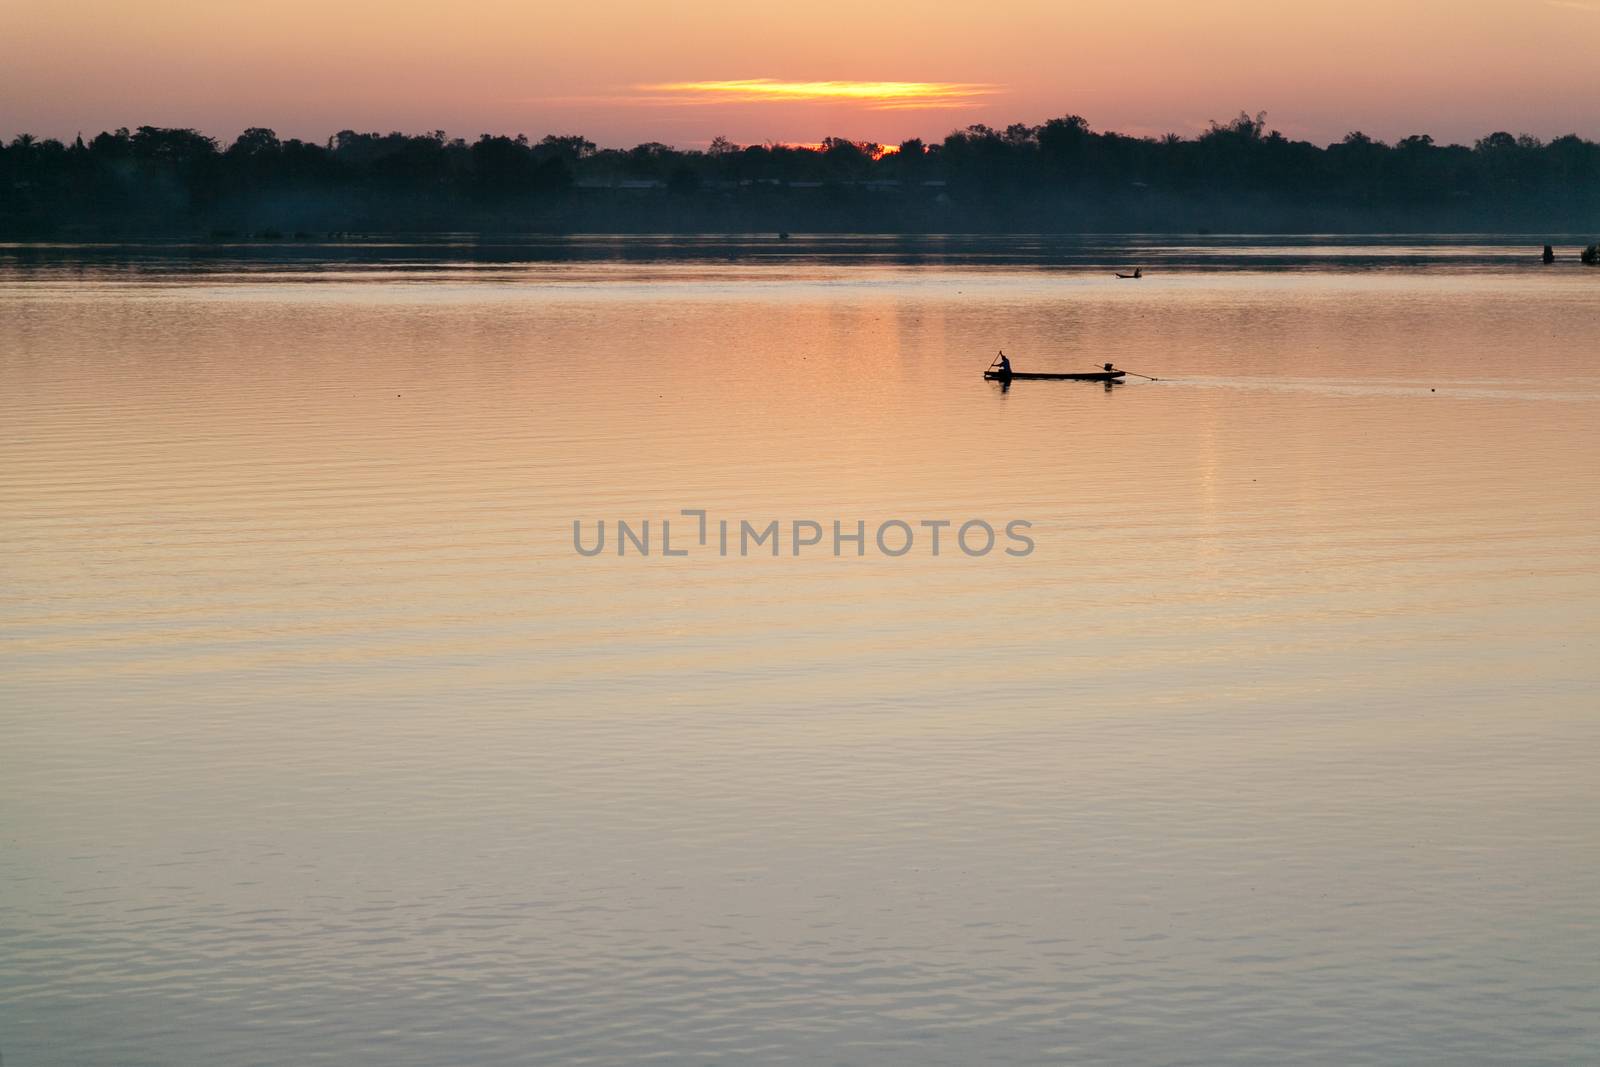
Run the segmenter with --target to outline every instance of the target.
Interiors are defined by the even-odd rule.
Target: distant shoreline
[[[698,271],[746,271],[752,279],[807,268],[922,270],[949,269],[983,273],[1040,270],[1075,277],[1105,277],[1138,265],[1152,282],[1164,274],[1417,272],[1461,275],[1485,271],[1551,279],[1587,274],[1600,282],[1600,269],[1582,264],[1579,256],[1594,240],[1583,233],[1465,234],[1223,234],[1163,233],[1068,235],[1036,234],[796,234],[786,238],[770,232],[734,234],[540,234],[408,233],[271,239],[164,237],[96,241],[0,242],[0,269],[11,272],[96,270],[162,273],[172,270],[236,270],[262,273],[315,271],[354,277],[367,268],[410,272],[420,278],[433,271],[618,266],[641,269],[687,265]],[[1541,254],[1545,244],[1554,246],[1555,262],[1546,265]]]
[[[449,138],[442,132],[420,135],[341,132],[322,144],[280,139],[270,129],[249,129],[226,148],[195,130],[144,126],[65,143],[20,135],[0,148],[0,240],[106,240],[163,237],[286,239],[327,235],[471,232],[480,234],[821,233],[1356,233],[1422,232],[1579,233],[1600,229],[1600,145],[1572,134],[1549,142],[1497,131],[1469,146],[1439,145],[1423,134],[1388,145],[1356,132],[1325,148],[1266,130],[1264,115],[1243,115],[1193,138],[1139,138],[1092,130],[1077,115],[998,130],[976,125],[929,144],[914,140],[893,147],[829,137],[818,146],[715,144],[704,152],[651,143],[628,149],[600,149],[580,136]]]
[[[39,241],[3,240],[0,247],[88,246],[92,245],[286,247],[301,245],[353,247],[407,244],[444,247],[469,243],[510,246],[533,243],[571,241],[667,242],[824,241],[998,241],[1008,239],[1031,239],[1070,242],[1177,239],[1201,242],[1253,241],[1260,239],[1307,241],[1317,238],[1336,240],[1353,247],[1380,245],[1399,239],[1430,241],[1442,245],[1458,245],[1480,240],[1511,245],[1534,240],[1570,244],[1589,239],[1589,230],[1477,230],[1195,231],[1191,230],[1015,231],[958,230],[918,233],[871,230],[776,233],[770,230],[645,231],[544,231],[404,230],[338,234],[159,233],[118,238]]]

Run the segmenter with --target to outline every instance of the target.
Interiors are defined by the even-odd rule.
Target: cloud
[[[635,86],[636,91],[647,94],[645,101],[680,104],[779,102],[856,102],[872,110],[943,109],[973,106],[980,98],[1002,92],[1002,86],[983,83],[909,82],[883,81],[824,81],[796,82],[757,77],[753,79],[678,82]]]

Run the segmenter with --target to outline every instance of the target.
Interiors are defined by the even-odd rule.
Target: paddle
[[[1139,374],[1138,373],[1124,370],[1124,373],[1149,380],[1154,381],[1160,381],[1161,379],[1155,377]]]

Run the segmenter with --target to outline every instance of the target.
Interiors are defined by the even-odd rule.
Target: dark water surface
[[[0,248],[0,1051],[7,1064],[506,1063],[1577,1063],[1600,1047],[1600,668],[1600,271],[1535,262],[1540,239],[555,239],[518,243]],[[979,373],[1000,347],[1025,371],[1121,364],[1163,380],[1117,385],[983,382]],[[1031,521],[1032,555],[967,557],[948,541],[967,519]],[[739,521],[780,523],[780,553],[737,551]],[[651,555],[615,555],[616,520],[652,525]],[[885,556],[872,532],[898,518],[914,530],[911,552]],[[867,528],[865,555],[832,554],[832,522]],[[573,520],[614,535],[600,557],[573,551]],[[792,554],[794,521],[817,521],[825,542]],[[937,557],[921,520],[951,520]],[[716,520],[732,520],[735,548],[717,553]],[[662,518],[685,557],[660,554]],[[682,508],[708,512],[707,546]]]

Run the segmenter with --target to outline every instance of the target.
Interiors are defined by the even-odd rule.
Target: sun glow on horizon
[[[1002,92],[1002,86],[983,83],[876,81],[783,81],[767,78],[693,81],[639,85],[637,90],[682,104],[778,102],[859,102],[874,110],[956,108],[973,105],[981,98]]]
[[[934,141],[979,121],[999,129],[1078,113],[1099,130],[1142,136],[1201,133],[1216,119],[1265,110],[1284,135],[1326,145],[1356,129],[1390,142],[1418,132],[1463,145],[1498,129],[1543,137],[1600,136],[1600,96],[1592,88],[1600,0],[1231,0],[1141,0],[1129,4],[1015,0],[980,5],[818,0],[802,5],[752,4],[745,0],[544,5],[518,0],[472,0],[458,16],[419,0],[372,3],[276,0],[267,19],[252,5],[201,0],[0,0],[0,138],[28,134],[66,140],[124,126],[194,127],[225,138],[254,125],[317,142],[339,129],[446,129],[465,133],[579,131],[601,144],[706,143],[719,134],[744,143],[812,141],[824,133],[856,139]]]

